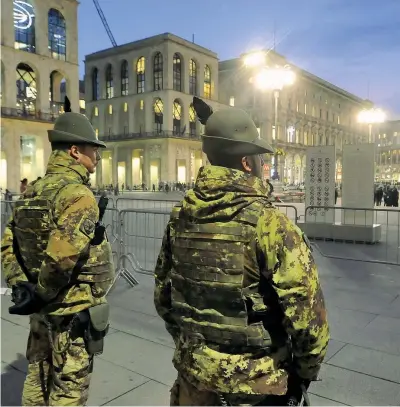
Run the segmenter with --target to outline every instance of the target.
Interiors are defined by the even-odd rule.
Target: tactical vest
[[[271,336],[265,328],[265,321],[269,320],[268,309],[259,293],[259,285],[257,280],[248,286],[244,286],[244,275],[249,264],[253,269],[258,270],[255,248],[256,236],[255,227],[264,204],[256,201],[228,222],[214,223],[191,223],[186,219],[180,219],[180,207],[175,207],[172,215],[174,219],[171,231],[172,253],[171,291],[173,315],[181,330],[190,336],[194,333],[203,337],[206,343],[241,348],[263,348],[271,345]],[[254,312],[264,317],[254,320]]]
[[[54,203],[57,196],[64,187],[73,183],[79,184],[76,180],[65,179],[52,188],[50,186],[38,195],[29,192],[25,194],[25,199],[16,202],[14,211],[13,220],[14,251],[21,266],[27,276],[28,280],[32,282],[37,282],[51,231],[57,228],[54,210]],[[88,258],[74,274],[70,284],[85,283],[90,285],[94,297],[103,297],[113,281],[115,272],[114,268],[112,250],[110,244],[106,238],[99,246],[89,246]]]

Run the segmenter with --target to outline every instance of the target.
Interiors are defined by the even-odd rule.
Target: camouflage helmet
[[[105,148],[106,144],[98,139],[94,129],[87,117],[83,114],[71,112],[66,112],[58,117],[52,130],[48,130],[48,136],[50,143],[71,143],[92,145]]]
[[[270,153],[274,152],[273,148],[263,139],[262,140],[254,122],[248,114],[243,110],[235,108],[224,109],[213,112],[210,106],[198,98],[194,97],[193,101],[193,105],[197,115],[201,123],[205,124],[205,134],[202,135],[203,141],[203,151],[207,154],[213,152],[218,152],[228,155],[241,155],[243,156]]]

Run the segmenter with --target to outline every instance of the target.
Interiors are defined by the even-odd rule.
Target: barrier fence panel
[[[127,266],[126,261],[137,273],[153,274],[167,224],[170,218],[170,210],[152,210],[128,209],[120,211],[121,262],[120,267],[126,269]]]
[[[15,201],[9,201],[1,200],[0,203],[0,239],[2,238],[6,225],[12,213],[13,208],[15,204]]]
[[[274,206],[278,208],[281,212],[285,213],[287,217],[291,220],[296,224],[297,224],[298,220],[298,212],[297,207],[293,205],[281,204],[274,204]]]
[[[400,211],[396,208],[359,208],[310,206],[305,209],[305,222],[316,224],[321,228],[321,224],[329,224],[328,219],[333,210],[335,215],[334,220],[336,227],[353,227],[364,231],[358,234],[356,239],[348,236],[337,238],[337,233],[330,234],[327,227],[326,237],[320,238],[314,238],[308,236],[314,243],[318,250],[323,256],[338,259],[349,260],[396,265],[400,265]],[[375,243],[371,236],[377,237]],[[325,223],[325,215],[327,218]],[[333,226],[329,225],[329,229]],[[344,226],[337,226],[340,224]]]
[[[149,210],[171,210],[175,205],[179,203],[179,201],[171,200],[150,200],[146,199],[124,198],[117,198],[115,207],[120,210],[132,209]]]

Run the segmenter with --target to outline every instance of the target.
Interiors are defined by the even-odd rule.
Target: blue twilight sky
[[[165,32],[170,32],[191,41],[193,33],[196,43],[217,52],[221,60],[237,57],[242,53],[255,48],[272,47],[275,27],[277,50],[295,64],[332,83],[364,98],[369,98],[388,111],[391,117],[400,119],[400,0],[191,0],[98,0],[101,6],[118,45]],[[79,13],[79,50],[81,63],[80,72],[83,78],[85,54],[112,47],[92,0],[80,0]]]

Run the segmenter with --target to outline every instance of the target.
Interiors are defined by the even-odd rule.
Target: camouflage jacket
[[[329,332],[323,296],[320,285],[316,266],[307,240],[299,229],[280,211],[264,200],[255,225],[255,238],[253,256],[245,267],[259,282],[259,292],[266,298],[274,297],[277,304],[276,312],[282,314],[281,324],[288,341],[273,347],[271,352],[265,354],[262,350],[250,353],[247,349],[242,352],[222,350],[210,343],[193,342],[180,332],[172,297],[171,276],[175,272],[179,273],[179,264],[174,263],[174,253],[181,248],[174,247],[174,239],[178,210],[180,219],[188,219],[192,222],[220,222],[229,215],[233,219],[242,211],[247,211],[250,203],[269,194],[259,178],[249,176],[242,172],[214,166],[205,166],[200,171],[194,189],[187,192],[181,207],[174,210],[166,230],[155,271],[155,304],[158,314],[165,320],[167,328],[175,340],[174,364],[178,371],[200,389],[229,393],[262,394],[285,394],[287,389],[288,370],[291,369],[304,379],[315,380],[327,350]],[[256,261],[257,269],[251,266]],[[204,304],[204,310],[211,307]]]
[[[25,260],[23,264],[30,271],[36,262],[36,267],[38,279],[37,286],[37,293],[49,304],[43,309],[43,313],[54,315],[66,315],[75,313],[106,301],[104,296],[105,291],[113,277],[114,267],[110,258],[111,250],[107,239],[100,246],[90,246],[90,242],[93,238],[96,224],[99,218],[99,210],[95,197],[88,187],[89,174],[85,167],[78,163],[65,152],[55,150],[51,155],[47,168],[46,175],[41,179],[29,185],[21,198],[21,204],[31,197],[39,197],[46,196],[52,204],[52,211],[55,221],[54,229],[50,233],[48,241],[44,242],[43,259],[29,258],[30,250],[34,251],[35,239],[25,239],[19,250]],[[13,226],[15,210],[5,230],[1,244],[2,264],[6,282],[9,287],[27,278],[18,261],[13,246]],[[100,278],[107,281],[107,287],[98,290],[93,283],[94,275],[85,271],[98,261],[99,257],[103,257],[101,267],[103,274]],[[78,276],[76,267],[83,257],[87,260],[80,267]]]

